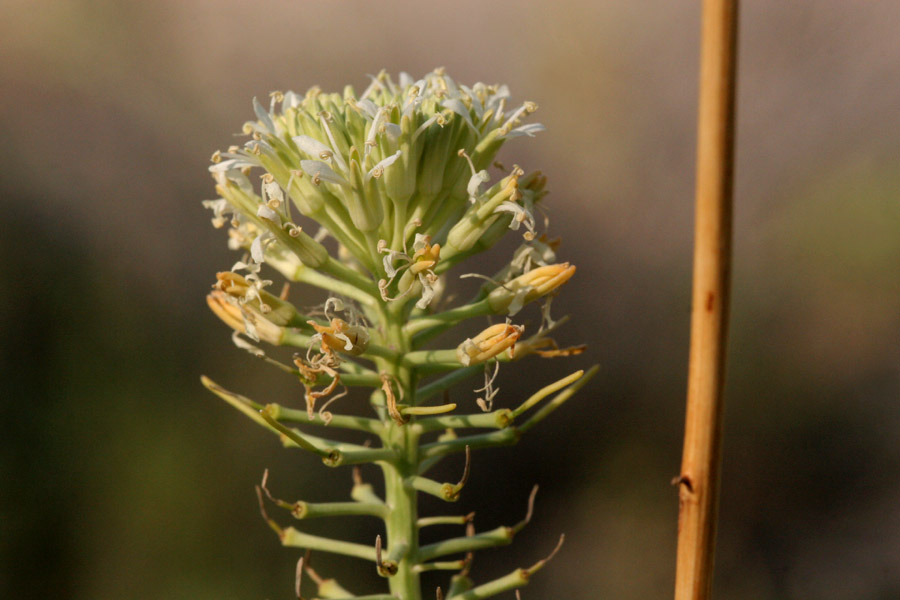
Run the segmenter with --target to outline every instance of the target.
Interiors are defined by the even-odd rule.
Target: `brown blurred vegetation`
[[[545,556],[562,530],[569,540],[557,560],[522,593],[525,598],[666,598],[672,591],[677,500],[669,482],[680,462],[689,306],[698,7],[688,2],[427,3],[342,1],[320,2],[4,0],[0,37],[0,282],[0,357],[0,598],[290,598],[295,552],[282,550],[258,515],[252,487],[266,466],[278,495],[328,501],[349,492],[349,474],[287,450],[199,387],[201,372],[263,399],[292,398],[298,387],[235,349],[203,302],[214,273],[235,260],[199,203],[214,194],[206,169],[211,151],[227,146],[251,114],[250,99],[276,89],[363,87],[379,68],[421,74],[441,64],[459,81],[507,81],[518,100],[533,99],[548,130],[535,140],[511,142],[504,159],[550,175],[552,230],[564,236],[563,252],[580,270],[553,306],[574,315],[564,340],[592,344],[579,366],[600,362],[602,375],[580,397],[514,448],[478,454],[463,510],[477,509],[483,527],[519,520],[530,485],[541,484],[535,521],[513,546],[480,557],[473,573],[483,579]],[[741,30],[734,284],[717,594],[728,599],[900,598],[900,74],[900,3],[789,3],[765,1],[744,4]],[[524,382],[509,373],[500,386],[510,399],[570,366],[552,363]],[[357,563],[318,556],[317,565],[327,575],[358,571],[352,590],[377,579]],[[371,523],[314,524],[346,537],[373,539]]]

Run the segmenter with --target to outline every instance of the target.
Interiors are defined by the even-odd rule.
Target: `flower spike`
[[[271,494],[266,470],[256,490],[261,514],[283,546],[303,549],[295,568],[294,595],[300,600],[305,576],[316,586],[315,596],[332,600],[419,600],[432,594],[439,600],[479,600],[519,588],[554,555],[492,582],[477,584],[469,577],[476,550],[506,545],[531,519],[537,487],[532,490],[524,520],[476,534],[472,514],[419,516],[420,492],[454,503],[470,480],[473,450],[512,444],[569,399],[597,370],[577,371],[522,400],[502,397],[497,384],[500,364],[529,358],[575,356],[584,348],[559,348],[550,336],[565,320],[550,317],[550,300],[575,273],[575,266],[557,259],[558,243],[547,238],[543,207],[547,177],[514,165],[493,181],[488,173],[505,143],[519,144],[544,128],[530,119],[538,105],[513,100],[507,85],[459,84],[441,67],[420,78],[377,72],[359,95],[350,85],[337,94],[314,87],[303,93],[277,91],[252,103],[252,113],[244,125],[245,141],[212,154],[209,169],[219,197],[204,201],[214,227],[226,229],[229,248],[242,254],[230,269],[220,272],[206,300],[210,309],[231,331],[234,344],[291,376],[297,387],[282,403],[260,403],[202,379],[208,389],[280,439],[284,446],[310,451],[331,467],[353,465],[350,498],[337,502],[284,501]],[[459,304],[453,294],[450,268],[492,247],[513,230],[525,238],[509,262],[491,277],[469,273],[486,281],[471,300]],[[358,596],[312,570],[309,551],[325,551],[372,562],[388,590]],[[354,516],[379,519],[383,528],[373,544],[312,535],[299,529],[307,519]],[[525,339],[525,326],[511,321],[489,324],[475,335],[460,330],[472,318],[515,315],[540,300],[540,325]],[[328,300],[312,308],[293,303],[307,291],[273,293],[274,277],[323,289]],[[457,483],[426,478],[429,469],[452,454],[465,452],[465,463]],[[465,527],[464,535],[421,545],[421,529],[436,525]],[[266,513],[269,501],[298,520],[298,527],[282,527]],[[371,415],[362,417],[347,389],[368,388]],[[376,465],[383,478],[383,495],[362,479],[362,465]],[[448,584],[422,590],[422,573],[452,571]],[[319,432],[341,429],[344,442],[309,433],[314,426]],[[472,395],[483,414],[458,414]],[[426,345],[441,335],[455,343],[437,350]],[[284,351],[270,346],[295,349],[291,364],[276,356]],[[483,384],[466,381],[483,375]]]

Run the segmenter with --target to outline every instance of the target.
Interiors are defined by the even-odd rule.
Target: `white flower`
[[[366,157],[370,153],[371,149],[377,146],[376,138],[382,123],[387,112],[387,108],[380,108],[377,112],[369,127],[367,136],[364,145]]]
[[[237,157],[231,159],[219,162],[214,164],[209,167],[209,171],[214,174],[219,173],[225,173],[231,171],[239,171],[240,169],[254,167],[259,164],[245,157]]]
[[[467,191],[470,203],[475,203],[481,194],[481,185],[489,181],[489,175],[485,169],[472,174],[467,186]]]
[[[349,182],[337,173],[328,165],[320,161],[308,160],[301,160],[301,168],[311,176],[313,182],[317,185],[322,181],[350,187]]]
[[[456,83],[442,68],[417,79],[402,73],[397,84],[385,71],[371,77],[371,83],[360,96],[348,88],[342,94],[328,93],[314,87],[305,94],[273,92],[265,106],[258,100],[253,101],[254,118],[244,125],[248,141],[214,154],[210,170],[226,199],[204,203],[213,211],[213,225],[224,227],[233,212],[229,246],[250,251],[254,259],[261,259],[268,249],[274,255],[290,251],[275,227],[287,227],[294,222],[291,208],[327,227],[345,258],[372,270],[372,239],[386,239],[388,247],[399,252],[377,255],[385,265],[383,274],[391,279],[416,260],[410,254],[404,258],[414,230],[432,236],[436,246],[447,246],[448,235],[459,223],[459,219],[484,205],[489,166],[507,139],[528,137],[543,128],[539,125],[521,123],[537,106],[527,101],[505,115],[510,90],[505,86],[476,83],[470,87]],[[483,213],[490,214],[502,200],[518,201],[525,209],[505,206],[499,210],[512,212],[512,227],[534,228],[530,205],[515,197],[493,198]],[[429,299],[434,282],[415,269],[403,282],[402,289],[424,290],[420,302]],[[413,229],[394,220],[420,218],[441,215]],[[470,173],[460,181],[460,169],[451,153],[458,153],[467,160]],[[274,240],[249,226],[248,222],[276,234]],[[261,185],[251,173],[264,172]],[[315,252],[326,252],[317,244]],[[458,246],[448,254],[464,250]]]
[[[202,201],[202,206],[212,210],[214,214],[212,221],[213,226],[217,228],[223,227],[228,221],[227,215],[231,213],[232,209],[229,203],[223,198],[212,200],[206,200]]]
[[[507,212],[512,213],[513,217],[510,222],[509,228],[512,230],[518,230],[520,225],[524,224],[527,230],[525,238],[529,240],[533,239],[535,234],[535,221],[532,213],[522,206],[515,202],[509,201],[504,201],[492,212],[497,213]]]
[[[396,153],[386,158],[379,162],[370,170],[369,170],[365,176],[364,181],[367,182],[373,177],[378,178],[383,174],[385,168],[391,165],[399,158],[402,153],[399,149]]]
[[[444,101],[443,106],[448,109],[461,116],[469,127],[477,132],[477,129],[472,121],[468,107],[458,98],[451,98]]]
[[[546,129],[541,123],[532,123],[530,124],[526,124],[511,130],[503,136],[506,139],[510,139],[524,135],[530,137],[534,137],[536,133],[543,131]]]
[[[274,134],[279,133],[270,115],[261,104],[255,96],[253,100],[253,105],[256,115],[265,128],[270,132]]]
[[[292,137],[292,139],[300,150],[316,160],[330,160],[335,154],[331,147],[328,146],[316,139],[306,135]]]
[[[273,242],[275,238],[273,234],[269,232],[265,232],[255,238],[251,245],[250,251],[252,259],[257,263],[261,263],[265,262],[265,249],[267,244]]]

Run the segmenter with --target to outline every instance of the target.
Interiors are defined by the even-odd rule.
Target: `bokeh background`
[[[699,2],[607,1],[413,3],[396,1],[2,0],[0,4],[0,366],[0,598],[113,599],[290,598],[297,551],[284,551],[258,515],[253,486],[267,466],[278,496],[333,500],[349,492],[350,474],[291,451],[200,388],[200,373],[261,398],[299,399],[297,385],[236,350],[202,299],[215,274],[235,260],[199,202],[213,195],[207,159],[252,117],[251,98],[279,89],[363,87],[380,68],[420,75],[442,64],[457,81],[508,82],[516,99],[537,101],[547,132],[508,144],[503,159],[549,174],[553,231],[565,237],[561,253],[580,269],[553,306],[573,315],[563,341],[591,343],[587,354],[568,363],[526,368],[501,382],[507,401],[568,368],[600,363],[600,376],[578,397],[514,448],[480,453],[461,510],[477,509],[482,527],[520,520],[531,484],[541,484],[535,520],[511,547],[481,554],[472,573],[483,580],[544,557],[564,530],[568,541],[554,563],[523,590],[523,598],[666,598],[673,587],[677,500],[670,481],[679,469],[688,341]],[[742,6],[733,314],[729,358],[724,472],[716,590],[721,599],[900,599],[900,57],[900,3],[760,0]],[[320,555],[316,565],[361,593],[378,581],[367,564]],[[371,524],[311,524],[311,530],[362,540],[375,538]]]

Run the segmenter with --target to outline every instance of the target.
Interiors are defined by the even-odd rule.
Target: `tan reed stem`
[[[704,600],[710,597],[712,584],[722,437],[723,385],[729,302],[735,105],[736,47],[738,11],[737,0],[704,0],[702,11],[702,33],[697,165],[694,269],[690,351],[685,432],[681,474],[676,480],[679,484],[679,513],[675,600]]]

